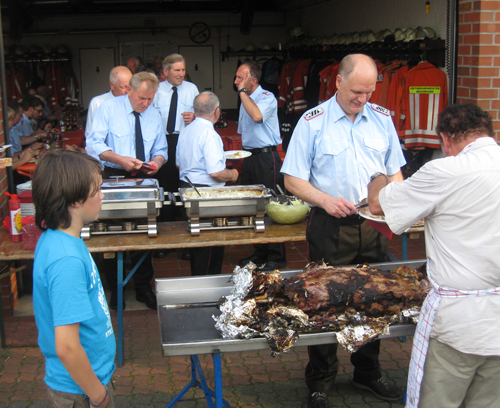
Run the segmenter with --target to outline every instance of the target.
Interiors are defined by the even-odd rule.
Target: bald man
[[[359,216],[354,205],[367,196],[367,186],[372,176],[383,172],[390,181],[402,181],[403,177],[400,169],[405,163],[399,140],[388,110],[380,106],[368,102],[375,87],[377,79],[377,69],[374,60],[363,54],[353,54],[345,57],[341,62],[336,80],[338,92],[330,100],[306,112],[295,127],[282,169],[286,187],[291,193],[313,205],[306,233],[311,261],[324,261],[331,265],[344,265],[387,261],[388,239],[368,225]],[[338,370],[337,343],[309,347],[309,362],[306,368],[305,379],[310,393],[308,406],[312,408],[329,408],[327,394],[333,383]],[[381,399],[395,401],[401,399],[401,392],[382,376],[379,362],[380,340],[368,343],[350,356],[354,366],[353,385],[372,392]]]
[[[133,73],[125,66],[115,66],[110,72],[109,80],[110,90],[106,93],[92,98],[88,108],[86,125],[85,130],[85,137],[88,138],[95,113],[104,101],[113,97],[126,95],[130,88],[129,83]],[[89,145],[87,142],[87,153],[92,155],[92,153],[89,149]]]

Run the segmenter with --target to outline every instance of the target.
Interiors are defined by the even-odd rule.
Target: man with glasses
[[[189,187],[188,178],[195,186],[214,187],[224,186],[227,181],[235,182],[238,177],[238,171],[234,169],[227,169],[222,140],[214,129],[214,124],[218,121],[220,114],[219,98],[211,92],[203,92],[194,98],[194,109],[195,119],[180,132],[176,152],[176,164],[179,168],[180,180],[180,187]],[[223,246],[190,249],[191,275],[221,274],[224,252]]]
[[[26,145],[35,143],[32,147],[36,150],[42,147],[42,143],[37,143],[42,140],[47,136],[47,131],[51,129],[51,125],[47,124],[43,130],[37,127],[37,122],[43,113],[43,104],[41,100],[36,97],[31,96],[23,99],[21,106],[23,110],[23,113],[20,121],[16,127],[17,136],[19,136],[22,145]]]

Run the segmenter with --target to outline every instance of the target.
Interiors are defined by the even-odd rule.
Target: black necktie
[[[172,87],[172,94],[169,113],[168,117],[167,126],[167,134],[170,134],[174,133],[175,129],[176,114],[178,97],[177,89],[174,85],[174,87]]]
[[[134,111],[133,114],[134,114],[136,119],[135,124],[135,136],[136,154],[136,158],[144,162],[145,161],[145,157],[143,141],[142,133],[140,123],[140,115],[139,113]]]

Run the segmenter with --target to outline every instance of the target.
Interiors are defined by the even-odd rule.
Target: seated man
[[[219,98],[211,92],[203,92],[194,98],[194,109],[195,119],[180,132],[176,152],[176,164],[179,168],[180,182],[180,187],[189,187],[186,177],[197,186],[224,186],[227,181],[236,181],[238,177],[238,171],[234,169],[226,169],[225,165],[226,161],[221,138],[214,129],[214,124],[218,121],[220,114]],[[220,274],[224,255],[224,246],[216,246],[190,249],[191,275]]]

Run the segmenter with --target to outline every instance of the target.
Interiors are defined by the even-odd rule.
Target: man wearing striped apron
[[[407,408],[500,407],[500,320],[498,316],[500,308],[500,272],[499,264],[500,236],[500,148],[493,137],[492,121],[488,114],[473,104],[456,104],[447,108],[440,114],[436,130],[442,141],[445,157],[427,163],[410,178],[400,183],[387,183],[386,177],[377,177],[368,185],[370,210],[373,214],[384,215],[387,223],[393,232],[400,234],[418,220],[424,217],[427,257],[427,269],[432,288],[424,303],[414,339],[408,381]]]

